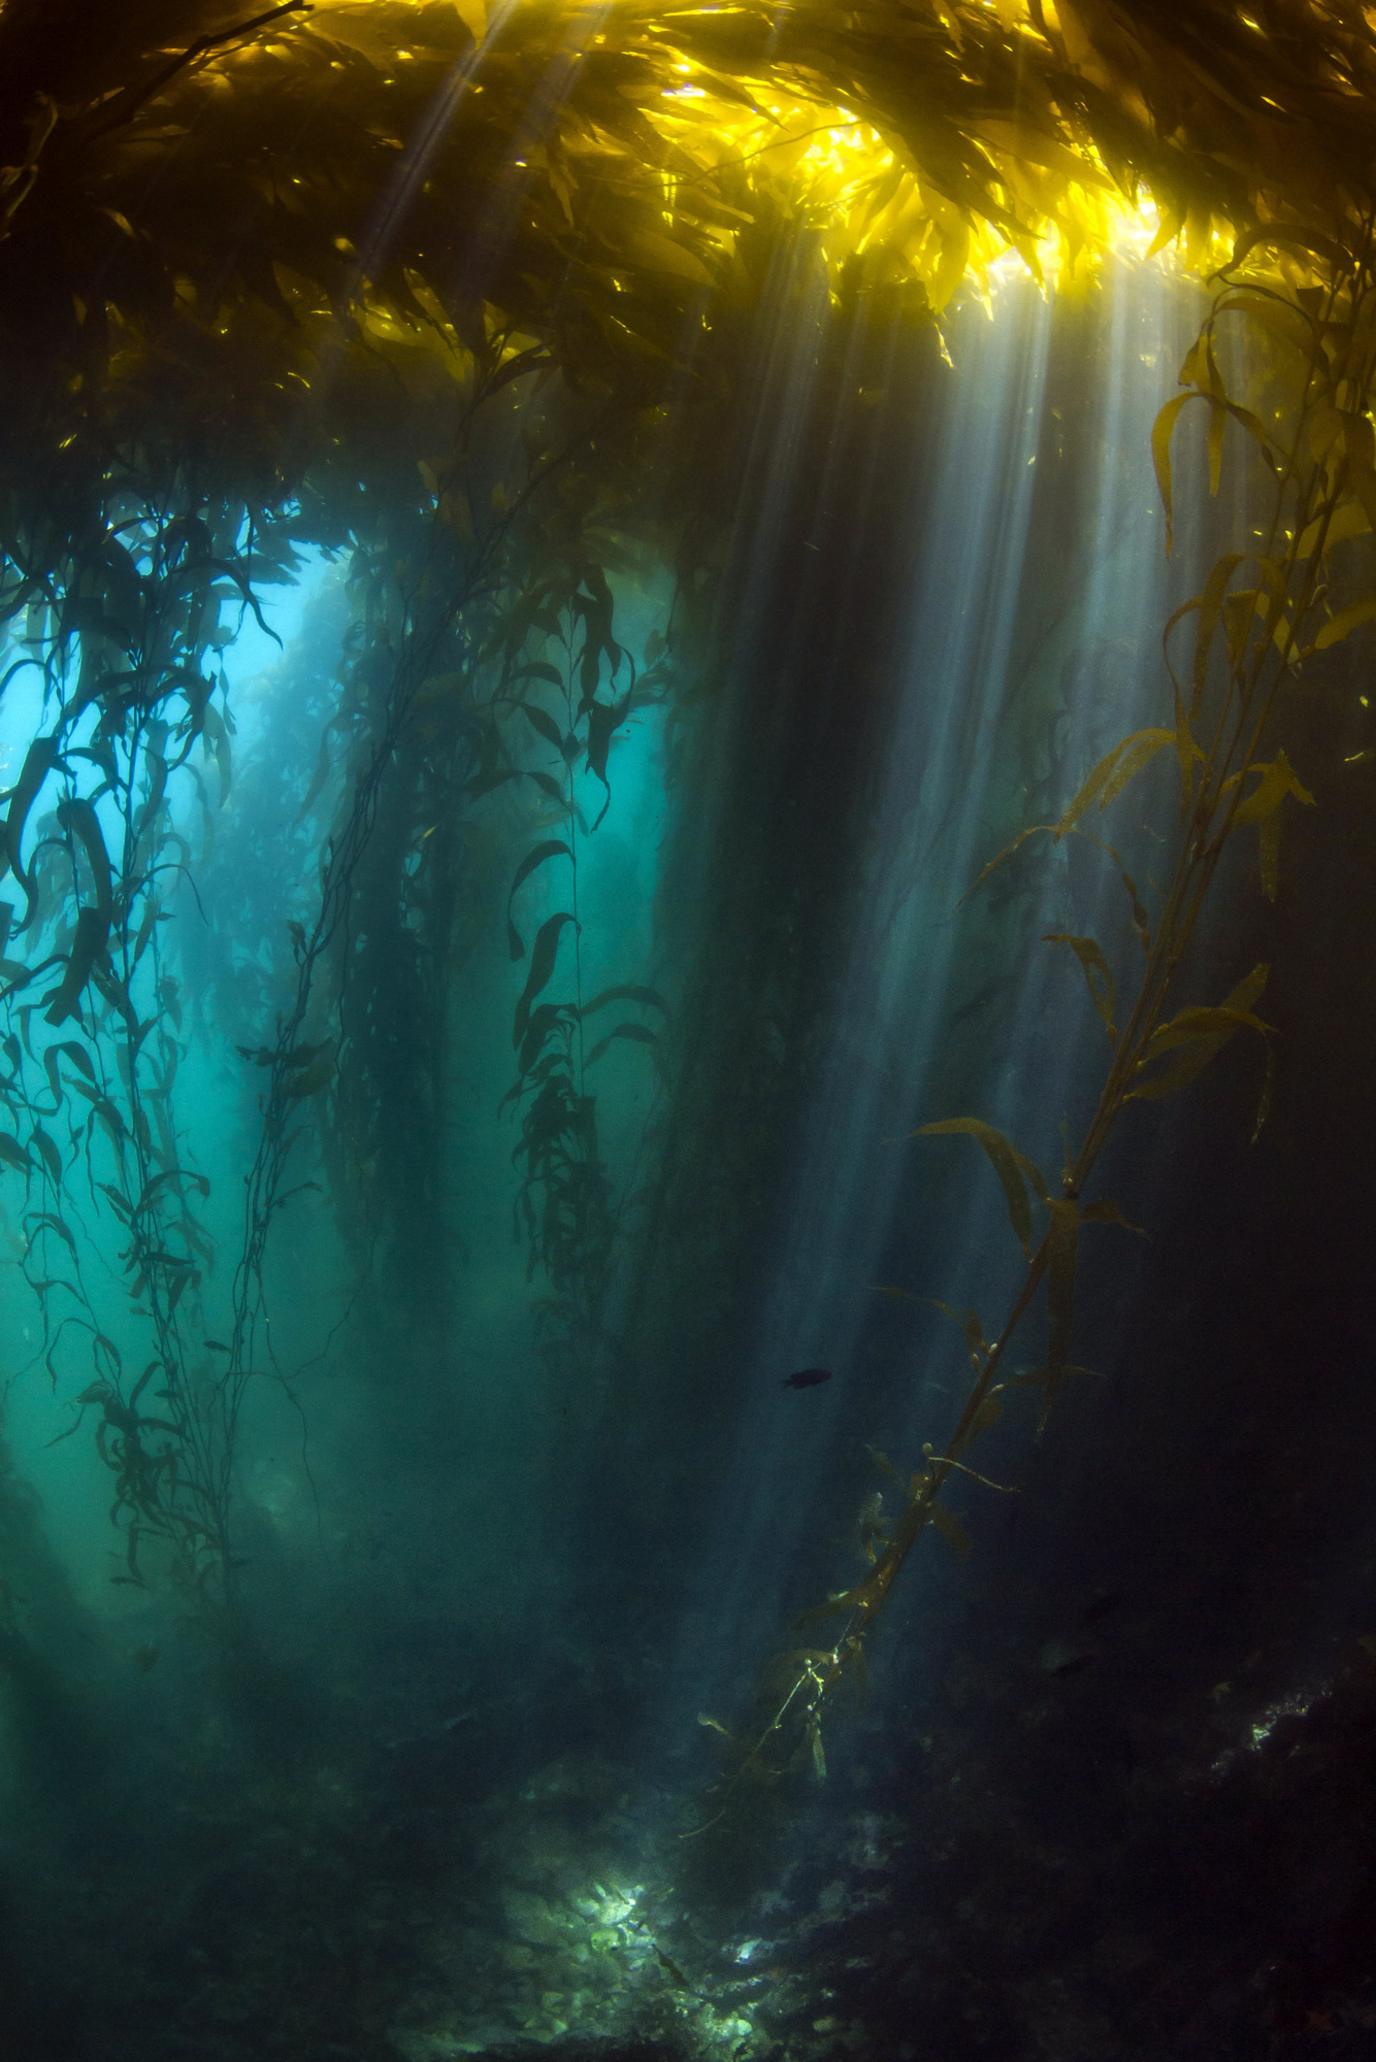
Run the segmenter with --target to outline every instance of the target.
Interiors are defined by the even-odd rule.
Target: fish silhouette
[[[821,1384],[831,1379],[832,1370],[814,1367],[798,1371],[783,1379],[781,1386],[803,1389]]]

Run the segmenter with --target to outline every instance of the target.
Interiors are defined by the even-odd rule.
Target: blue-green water
[[[655,481],[604,526],[605,566],[575,568],[507,670],[491,645],[425,676],[387,749],[375,744],[403,641],[369,615],[358,558],[308,547],[255,615],[225,594],[219,716],[169,774],[149,938],[122,994],[150,1031],[132,1064],[116,982],[52,1025],[25,971],[72,951],[64,891],[93,892],[59,802],[87,801],[112,853],[123,832],[99,758],[71,752],[9,854],[50,896],[10,950],[15,1132],[29,1163],[5,1168],[1,1917],[17,2056],[435,2058],[466,2053],[952,2057],[1282,2053],[1227,2041],[1238,1990],[1297,1916],[1340,1829],[1278,1756],[1368,1722],[1351,1675],[1370,1627],[1360,1159],[1321,1014],[1308,1001],[1346,952],[1323,848],[1298,843],[1290,903],[1264,911],[1240,862],[1196,941],[1198,977],[1222,993],[1286,930],[1309,940],[1275,1006],[1291,1050],[1264,1147],[1249,1148],[1257,1056],[1229,1048],[1204,1100],[1135,1113],[1101,1185],[1150,1239],[1111,1225],[1085,1233],[1073,1380],[1040,1435],[1036,1388],[1014,1393],[951,1499],[969,1553],[925,1538],[871,1635],[868,1696],[840,1694],[772,1787],[730,1778],[730,1748],[769,1660],[836,1637],[792,1622],[867,1570],[927,1441],[940,1453],[970,1376],[962,1314],[994,1336],[1023,1272],[997,1181],[968,1138],[914,1138],[921,1123],[978,1114],[1051,1170],[1094,1106],[1106,1042],[1073,958],[1045,934],[1094,935],[1117,965],[1136,949],[1118,864],[1151,896],[1175,830],[1168,786],[1146,776],[1112,823],[1116,858],[1049,838],[964,900],[983,864],[1029,823],[1051,821],[1115,739],[1164,716],[1156,636],[1189,573],[1163,563],[1149,424],[1199,316],[1189,289],[1125,267],[1087,312],[1008,286],[949,324],[950,357],[833,311],[802,258],[763,318],[709,637],[690,638],[675,568],[625,538],[654,530]],[[139,1082],[180,1259],[156,1262],[181,1361],[127,1264]],[[370,764],[381,799],[295,1030],[305,1057],[265,1064],[295,1003],[327,873]],[[559,1051],[584,1130],[521,1204],[523,1126]],[[598,772],[563,736],[588,652],[604,709],[644,676]],[[8,783],[53,716],[36,668],[15,675],[2,708]],[[1241,1828],[1260,1810],[1285,1901],[1256,1894]],[[490,781],[476,740],[498,697],[508,778]],[[1179,1913],[1234,1900],[1212,1949]],[[566,914],[551,967],[519,1007],[548,924]],[[524,1059],[530,1011],[555,1001],[566,1016]],[[886,378],[884,408],[866,408],[847,354]],[[281,1154],[267,1191],[249,1186],[265,1134]],[[1160,1965],[1176,1957],[1203,1997],[1174,1995]],[[1025,1377],[1043,1353],[1032,1329],[1010,1362]],[[603,581],[616,650],[595,645]],[[1118,2046],[1121,1998],[1149,1991]]]

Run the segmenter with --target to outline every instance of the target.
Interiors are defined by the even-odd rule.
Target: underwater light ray
[[[394,249],[402,224],[456,118],[479,69],[486,45],[478,43],[454,65],[432,98],[429,110],[406,144],[399,163],[386,191],[381,195],[359,246],[344,304],[349,310],[361,304],[385,257]]]
[[[917,1107],[946,1007],[951,956],[950,913],[978,845],[983,761],[978,729],[1001,705],[1027,540],[1029,439],[1036,444],[1051,317],[1045,300],[1029,292],[1022,321],[991,324],[973,304],[964,314],[956,374],[944,394],[939,455],[931,475],[914,458],[908,536],[895,541],[895,556],[914,586],[891,730],[875,741],[867,890],[858,897],[843,939],[840,981],[828,1019],[830,1043],[760,1264],[767,1287],[753,1322],[732,1429],[733,1460],[723,1466],[703,1550],[700,1579],[747,1650],[785,1621],[799,1563],[816,1553],[812,1512],[828,1506],[840,1427],[872,1433],[877,1400],[867,1413],[860,1358],[906,1158],[896,1136]],[[779,1417],[778,1375],[822,1357],[838,1378],[789,1419]],[[937,871],[917,872],[915,854],[933,835],[931,815],[954,792],[964,799]],[[679,1665],[701,1684],[702,1658],[685,1648]],[[992,621],[982,611],[990,594],[1011,597]],[[746,548],[764,557],[762,524],[747,537]],[[939,532],[924,519],[933,504],[947,513]],[[733,1660],[726,1650],[718,1657],[723,1685],[731,1679]],[[868,1064],[857,1066],[856,1038],[868,1049]]]
[[[1060,632],[1061,702],[1056,725],[1076,754],[1070,762],[1053,761],[1055,786],[1038,800],[1038,810],[1056,818],[1089,769],[1118,738],[1160,718],[1162,686],[1157,629],[1168,613],[1171,584],[1159,545],[1161,520],[1150,464],[1151,421],[1197,324],[1192,301],[1154,265],[1127,260],[1107,274],[1093,384],[1079,396],[1080,431],[1103,456],[1092,477],[1083,580]],[[1103,1032],[1092,1010],[1076,1016],[1073,1035],[1050,1031],[1063,1022],[1080,977],[1054,944],[1045,943],[1025,961],[1022,1021],[1045,1030],[1012,1056],[1007,1115],[1035,1097],[1076,1129],[1087,1112],[1081,1107],[1097,1072]],[[1108,861],[1070,875],[1068,846],[1036,924],[1042,934],[1085,936],[1101,946],[1127,983],[1139,953],[1118,868]],[[1140,882],[1149,883],[1157,856],[1143,828],[1116,823],[1111,830],[1116,849]],[[1141,377],[1144,359],[1160,369],[1157,381]]]

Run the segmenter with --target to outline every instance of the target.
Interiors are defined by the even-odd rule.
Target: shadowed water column
[[[972,306],[950,328],[955,371],[933,389],[937,427],[907,444],[907,517],[884,575],[904,601],[891,620],[900,694],[866,735],[866,752],[832,796],[837,817],[863,806],[866,822],[838,921],[813,941],[826,969],[811,1051],[788,1054],[809,1081],[778,1168],[767,1232],[748,1246],[758,1301],[740,1319],[741,1396],[703,1550],[704,1593],[733,1599],[744,1650],[781,1632],[792,1609],[852,1574],[888,1520],[876,1497],[893,1494],[863,1443],[882,1445],[902,1472],[958,1415],[964,1353],[933,1298],[997,1324],[1018,1280],[1017,1251],[997,1186],[967,1141],[907,1141],[917,1124],[972,1112],[999,1124],[1055,1173],[1062,1132],[1102,1072],[1103,1026],[1048,935],[1101,933],[1106,954],[1136,947],[1117,868],[1080,863],[1048,838],[1028,849],[1034,861],[965,899],[983,865],[1032,821],[1055,816],[1112,738],[1160,716],[1159,628],[1167,606],[1148,442],[1154,399],[1133,378],[1143,360],[1169,368],[1188,312],[1177,285],[1136,267],[1113,270],[1089,301],[1050,302],[1011,283],[995,293],[992,320]],[[730,1707],[741,1664],[684,1650],[683,1669]],[[780,1388],[790,1370],[822,1364],[835,1378],[795,1397]],[[1148,882],[1152,846],[1128,827],[1132,856]]]
[[[805,1027],[785,1019],[777,1025],[786,1073],[806,1082],[774,1161],[775,1177],[749,1246],[750,1274],[737,1331],[741,1394],[705,1545],[707,1590],[729,1597],[745,1652],[772,1637],[837,1545],[817,1536],[815,1513],[838,1508],[838,1428],[873,1429],[854,1420],[857,1396],[882,1397],[887,1373],[865,1336],[905,1161],[897,1139],[915,1110],[946,1001],[955,903],[981,845],[985,788],[999,765],[989,747],[1003,697],[1025,554],[1051,312],[1031,295],[1013,317],[992,321],[972,307],[951,327],[955,371],[898,343],[893,385],[921,370],[914,409],[890,417],[888,449],[868,477],[853,469],[847,516],[871,557],[832,633],[836,647],[864,655],[845,675],[855,745],[848,760],[826,753],[805,699],[796,712],[823,821],[810,819],[805,834],[844,855],[845,870],[828,875],[825,895],[800,909],[798,949],[813,965],[817,1010]],[[834,1383],[798,1397],[780,1391],[790,1369],[820,1363],[836,1371]],[[741,1663],[723,1654],[712,1687],[729,1698],[739,1681]]]

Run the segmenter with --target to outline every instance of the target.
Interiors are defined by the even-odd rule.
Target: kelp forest
[[[1376,998],[1376,11],[1353,0],[126,0],[0,0],[0,2045],[19,2062],[438,2062],[1356,2062],[1376,2051],[1376,1405],[1370,1395]]]

